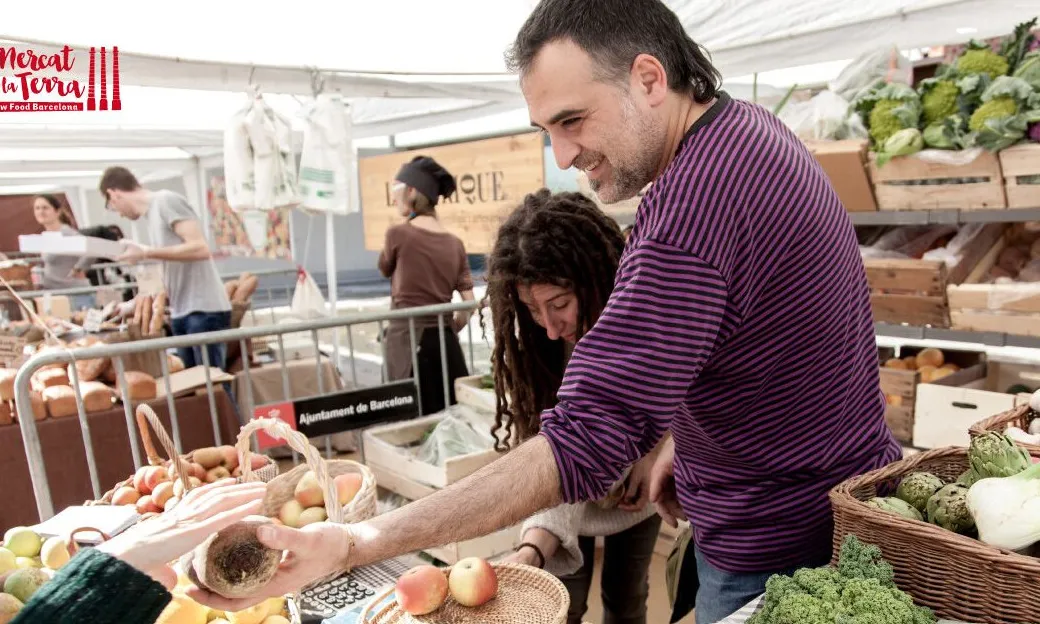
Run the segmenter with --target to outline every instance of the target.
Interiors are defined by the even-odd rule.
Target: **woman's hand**
[[[678,519],[686,520],[685,514],[678,502],[674,476],[674,456],[675,452],[674,441],[670,435],[664,442],[659,456],[653,466],[650,478],[650,498],[654,503],[659,514],[668,525],[674,528],[678,526]]]
[[[541,562],[536,552],[528,546],[525,546],[502,559],[502,563],[514,563],[538,567]]]
[[[199,487],[186,494],[176,506],[157,517],[141,522],[110,540],[98,545],[98,549],[124,561],[170,589],[177,583],[177,576],[169,564],[201,543],[214,533],[260,511],[266,487],[263,482],[236,484],[234,479],[227,479],[210,485]]]
[[[524,532],[521,542],[533,544],[539,548],[547,561],[553,557],[561,544],[561,539],[548,530],[538,527],[533,527]],[[544,567],[545,562],[541,561],[535,549],[526,545],[505,558],[503,562],[524,564],[536,567]]]
[[[654,452],[634,463],[626,481],[624,494],[617,506],[620,510],[631,512],[638,512],[643,510],[650,501],[650,480],[651,472],[657,456]]]

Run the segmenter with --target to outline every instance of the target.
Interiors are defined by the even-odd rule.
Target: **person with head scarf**
[[[392,185],[391,194],[393,204],[405,221],[388,229],[378,263],[379,269],[392,283],[391,308],[398,309],[450,303],[457,290],[465,301],[474,300],[473,282],[464,245],[460,238],[448,231],[438,219],[436,207],[440,199],[452,196],[457,188],[454,176],[431,158],[419,155],[400,169]],[[388,376],[391,381],[410,378],[418,373],[423,415],[436,412],[455,402],[454,380],[468,374],[457,333],[468,324],[471,313],[463,312],[443,321],[449,389],[449,397],[444,396],[441,347],[437,316],[418,317],[414,319],[416,342],[413,346],[408,320],[390,321],[384,340]],[[413,347],[419,370],[413,371]]]

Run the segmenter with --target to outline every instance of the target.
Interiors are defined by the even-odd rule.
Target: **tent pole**
[[[211,219],[210,208],[208,202],[208,185],[205,168],[200,157],[196,156],[194,157],[197,179],[199,204],[205,238],[212,248],[214,238],[214,234],[211,225]]]
[[[87,191],[85,186],[78,186],[79,213],[77,216],[77,222],[81,228],[91,226],[92,222],[90,214]]]

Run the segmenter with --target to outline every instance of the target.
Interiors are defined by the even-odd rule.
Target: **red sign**
[[[30,47],[0,46],[0,112],[121,111],[119,58],[117,47],[91,47],[86,51],[65,46],[56,52],[38,52]],[[77,64],[82,56],[89,56],[86,62]],[[111,71],[111,95],[109,91],[109,71]],[[83,75],[84,64],[90,71]]]
[[[254,411],[254,419],[263,418],[276,418],[281,420],[290,426],[294,431],[297,430],[297,425],[295,411],[293,402],[287,402],[283,403],[270,404],[257,407]],[[285,445],[286,441],[279,438],[276,438],[261,430],[256,433],[260,451]]]

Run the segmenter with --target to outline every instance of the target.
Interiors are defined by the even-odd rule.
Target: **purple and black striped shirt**
[[[670,429],[676,445],[675,474],[680,503],[696,531],[696,546],[713,566],[729,572],[760,572],[795,566],[830,550],[833,523],[827,491],[839,482],[897,459],[902,451],[885,425],[869,291],[853,227],[829,180],[805,147],[777,118],[763,108],[722,94],[714,106],[688,131],[674,159],[644,197],[606,309],[573,351],[556,408],[543,413],[541,432],[550,442],[560,471],[565,502],[601,497],[627,466],[648,452]]]

